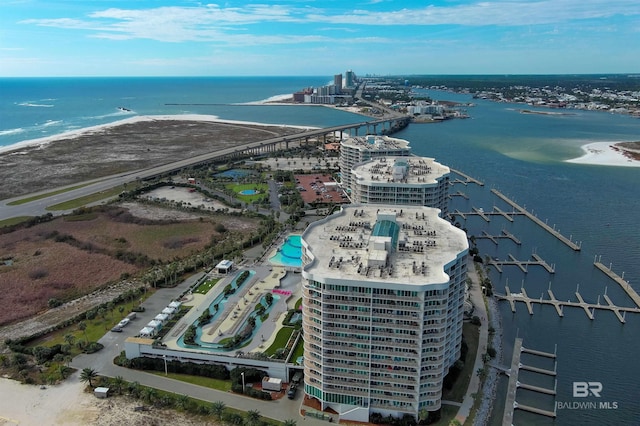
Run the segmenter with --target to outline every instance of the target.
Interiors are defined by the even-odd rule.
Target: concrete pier
[[[512,255],[508,253],[508,260],[503,261],[495,260],[489,260],[488,265],[494,266],[502,274],[502,266],[516,266],[520,268],[522,272],[527,273],[529,266],[540,266],[552,274],[556,272],[553,267],[544,261],[541,257],[534,253],[532,256],[534,260],[524,261],[518,260]]]
[[[450,168],[450,171],[458,175],[463,177],[465,180],[465,182],[460,181],[466,185],[468,183],[472,183],[476,184],[480,186],[484,186],[484,183],[471,177],[460,171]]]
[[[550,395],[556,395],[556,391],[553,389],[549,389],[541,387],[526,384],[522,383],[518,383],[519,388],[533,391]]]
[[[493,207],[493,208],[495,212],[499,214],[511,222],[514,222],[513,215],[514,213],[510,214],[500,209],[496,206]]]
[[[450,197],[459,196],[467,200],[470,198],[464,193],[460,191],[455,192],[457,193],[451,194],[450,193]]]
[[[608,276],[618,284],[622,288],[638,307],[640,307],[640,296],[630,285],[628,281],[626,281],[611,270],[610,268],[599,262],[595,262],[594,265]]]
[[[531,220],[575,251],[579,251],[581,250],[580,246],[576,244],[545,223],[529,212],[527,210],[511,200],[496,189],[491,189],[491,192],[496,195],[516,210],[525,215]]]
[[[556,382],[553,389],[544,388],[537,386],[522,383],[518,380],[519,370],[526,370],[547,375],[556,376],[556,372],[523,364],[521,362],[521,355],[523,352],[547,357],[551,356],[555,359],[555,354],[550,354],[545,352],[524,348],[522,339],[518,338],[515,340],[511,364],[508,387],[503,415],[502,426],[513,426],[513,417],[515,409],[519,409],[525,411],[553,418],[556,418],[555,405],[553,411],[546,410],[539,408],[521,404],[516,401],[516,394],[518,388],[537,392],[549,395],[556,395]]]
[[[600,310],[613,312],[622,323],[626,323],[624,316],[626,312],[635,313],[640,313],[640,308],[632,307],[625,307],[614,305],[608,296],[604,296],[607,305],[585,302],[580,293],[576,292],[577,302],[557,300],[550,288],[548,291],[550,299],[545,299],[541,296],[540,298],[530,298],[523,289],[521,294],[511,293],[509,286],[505,286],[505,295],[494,293],[495,297],[500,300],[505,300],[509,302],[512,312],[516,313],[516,302],[522,302],[526,304],[529,314],[533,314],[532,305],[536,303],[543,305],[551,305],[555,307],[558,316],[563,317],[563,310],[564,306],[575,307],[583,309],[588,318],[594,320],[594,311]]]
[[[512,234],[504,230],[503,229],[502,234],[498,235],[491,235],[487,233],[487,232],[483,230],[481,235],[474,237],[477,239],[488,239],[492,241],[496,245],[498,245],[498,239],[508,239],[513,241],[517,245],[521,245],[521,241]]]

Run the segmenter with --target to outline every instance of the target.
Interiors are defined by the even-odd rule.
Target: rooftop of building
[[[410,148],[409,141],[402,139],[394,138],[384,135],[368,135],[364,136],[359,136],[351,137],[342,141],[341,144],[344,147],[350,147],[362,150],[376,151],[381,150],[396,150],[400,149],[408,151]]]
[[[338,212],[310,225],[302,236],[303,246],[307,248],[313,261],[303,267],[303,277],[327,282],[365,281],[369,285],[382,288],[390,284],[423,286],[449,283],[449,277],[444,271],[446,266],[454,262],[469,249],[466,233],[438,216],[440,210],[428,207],[367,205],[353,204],[344,207]]]
[[[421,157],[391,157],[381,157],[355,165],[352,170],[353,175],[357,183],[393,183],[416,184],[435,184],[440,179],[450,173],[450,168],[437,162],[433,158]]]

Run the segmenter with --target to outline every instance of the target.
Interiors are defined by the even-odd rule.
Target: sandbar
[[[577,158],[566,160],[566,162],[578,164],[589,165],[615,166],[624,167],[640,167],[640,161],[636,159],[632,158],[630,151],[620,146],[620,142],[594,142],[581,146],[584,154]]]

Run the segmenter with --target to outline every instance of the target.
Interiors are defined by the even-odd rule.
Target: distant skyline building
[[[356,77],[355,73],[351,70],[347,70],[345,73],[345,87],[348,88],[352,88],[356,86]]]
[[[432,158],[411,156],[396,157],[388,156],[373,159],[353,166],[351,176],[351,199],[353,203],[426,206],[441,209],[441,217],[445,217],[448,213],[450,177],[450,169],[437,162]]]
[[[437,209],[427,207],[355,205],[344,206],[341,211],[309,225],[302,235],[302,295],[304,350],[304,392],[318,400],[323,410],[330,408],[336,411],[342,420],[368,422],[372,412],[399,417],[408,414],[417,418],[421,410],[436,411],[441,405],[443,379],[449,369],[460,357],[468,245],[466,234],[439,216]]]
[[[337,93],[341,93],[342,92],[343,84],[343,79],[342,74],[338,74],[334,75],[334,86],[338,87],[339,92]]]
[[[409,142],[403,139],[393,138],[388,136],[370,135],[351,137],[341,141],[339,166],[340,164],[341,182],[344,189],[349,193],[352,189],[352,171],[355,165],[376,158],[392,156],[410,156],[410,150]]]

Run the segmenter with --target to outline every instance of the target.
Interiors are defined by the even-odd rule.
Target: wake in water
[[[35,103],[39,101],[25,101],[23,102],[16,104],[20,106],[31,107],[35,107],[50,108],[56,106],[52,104],[43,104]]]

